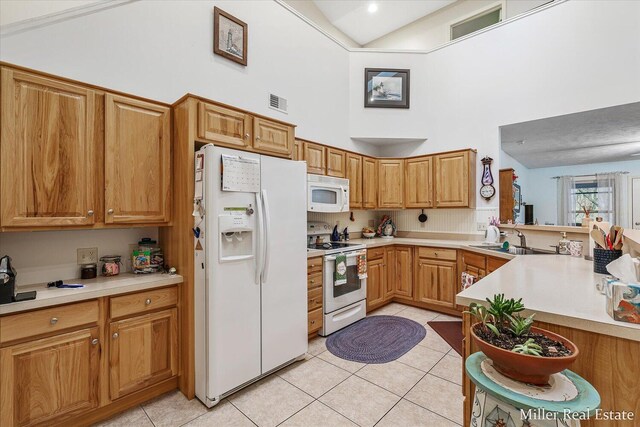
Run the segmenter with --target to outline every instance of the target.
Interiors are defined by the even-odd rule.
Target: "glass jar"
[[[81,266],[81,279],[92,279],[97,277],[97,268],[96,264],[85,264]]]
[[[150,273],[159,271],[164,266],[164,261],[162,249],[158,246],[156,240],[149,238],[142,238],[138,243],[138,250],[133,252],[133,267],[134,273]]]
[[[101,271],[103,276],[115,276],[119,274],[121,269],[121,255],[110,255],[106,256],[100,257],[100,261],[103,262]]]

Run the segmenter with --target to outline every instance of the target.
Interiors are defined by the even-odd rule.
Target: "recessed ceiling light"
[[[368,7],[369,14],[370,13],[375,13],[378,9],[378,8],[377,4],[373,3],[371,3]]]

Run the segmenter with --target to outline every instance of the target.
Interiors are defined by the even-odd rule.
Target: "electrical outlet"
[[[477,222],[477,231],[486,231],[487,229],[487,223],[481,222]]]
[[[77,265],[88,264],[96,264],[98,261],[98,248],[77,248]]]

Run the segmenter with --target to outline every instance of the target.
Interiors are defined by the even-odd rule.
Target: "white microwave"
[[[313,212],[345,212],[349,211],[349,180],[347,179],[308,174],[307,177],[307,197],[308,211]]]

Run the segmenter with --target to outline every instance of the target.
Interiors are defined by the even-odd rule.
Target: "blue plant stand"
[[[581,377],[569,370],[552,375],[548,386],[537,386],[516,381],[504,376],[495,370],[492,361],[481,352],[476,352],[466,359],[465,366],[467,374],[476,387],[473,403],[470,423],[471,427],[575,427],[580,426],[580,421],[592,417],[600,404],[600,396],[593,386]]]

